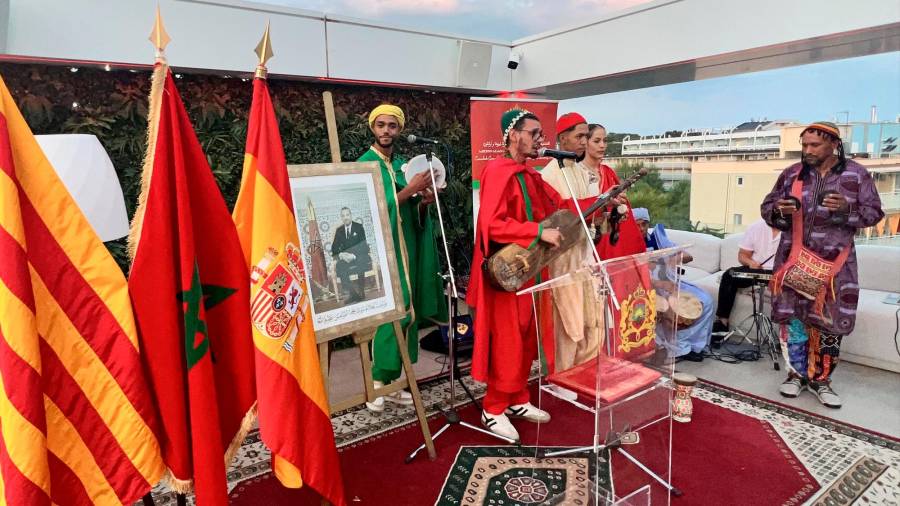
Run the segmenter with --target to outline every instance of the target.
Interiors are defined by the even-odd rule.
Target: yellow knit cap
[[[401,131],[405,125],[405,116],[401,108],[394,105],[388,104],[383,104],[374,108],[371,112],[368,118],[368,122],[371,128],[379,115],[390,115],[395,117],[398,121]]]

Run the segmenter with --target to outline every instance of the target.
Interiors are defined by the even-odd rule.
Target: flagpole
[[[157,5],[153,28],[149,37],[150,42],[154,45],[155,51],[155,63],[164,65],[168,65],[165,55],[165,49],[171,39],[164,27],[162,19],[159,5]],[[176,491],[176,502],[177,506],[186,506],[187,502],[185,493]],[[148,493],[143,499],[144,506],[156,505],[152,497],[152,493]],[[175,478],[171,475],[172,483],[174,483]],[[148,153],[150,148],[148,145]]]
[[[268,74],[267,63],[274,55],[271,42],[270,33],[270,22],[268,21],[263,35],[255,50],[258,57],[258,63],[254,75],[256,79],[266,80]],[[277,455],[273,452],[273,470],[277,467],[276,462],[284,457]],[[325,497],[320,496],[320,504],[323,506],[328,506],[331,504]],[[286,465],[293,467],[294,464],[289,461],[285,460]],[[266,94],[268,94],[267,87],[266,88]],[[289,202],[285,203],[290,206]],[[306,487],[306,484],[301,485]]]

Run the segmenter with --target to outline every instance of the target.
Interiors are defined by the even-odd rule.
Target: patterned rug
[[[803,466],[823,489],[804,504],[815,504],[833,490],[841,491],[838,482],[849,477],[861,477],[866,484],[855,482],[861,490],[850,502],[821,502],[827,504],[900,505],[900,441],[706,382],[701,381],[694,390],[695,397],[741,414],[767,422],[773,432],[796,457],[798,466]],[[339,451],[358,446],[374,438],[383,437],[414,420],[413,409],[386,403],[385,412],[375,416],[361,406],[337,413],[331,418]],[[242,482],[262,476],[270,472],[270,454],[260,440],[258,430],[249,434],[228,471],[228,485],[231,492]],[[420,388],[428,413],[433,415],[449,394],[446,380],[421,381]],[[861,460],[884,465],[884,470],[870,481],[860,473],[858,465]],[[175,505],[175,495],[160,484],[152,491],[157,505]],[[477,397],[483,397],[485,387],[466,377],[466,383]],[[465,393],[458,387],[455,395],[459,402],[466,399]]]
[[[824,488],[806,504],[826,504],[836,506],[847,504],[900,506],[900,441],[859,428],[748,395],[704,381],[694,392],[695,397],[717,404],[742,414],[766,421],[797,457],[800,465],[804,466]],[[834,490],[845,490],[838,484],[848,477],[852,477],[855,488],[844,496],[852,499],[841,502],[829,502],[826,497]],[[880,474],[867,476],[859,472],[858,465],[860,461],[880,464],[885,468]]]
[[[874,504],[873,500],[878,499],[880,504],[900,504],[900,483],[896,478],[896,473],[891,477],[891,468],[885,464],[871,457],[862,456],[829,487],[823,490],[812,504],[816,506],[839,506],[855,504]]]
[[[592,493],[597,459],[588,453],[575,454],[562,457],[537,459],[534,447],[506,446],[461,447],[435,506],[477,505],[502,506],[533,505],[564,505],[584,506],[592,503]],[[599,471],[601,487],[608,487],[608,468],[603,462]],[[557,448],[546,448],[551,451]]]

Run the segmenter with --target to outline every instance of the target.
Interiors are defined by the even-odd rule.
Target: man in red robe
[[[477,222],[474,260],[467,303],[475,309],[475,345],[472,368],[473,379],[487,383],[487,393],[483,403],[482,423],[491,431],[506,438],[517,441],[520,437],[508,417],[516,417],[539,423],[550,421],[550,414],[530,404],[527,380],[531,366],[537,355],[537,338],[531,298],[496,289],[490,283],[482,269],[482,264],[505,244],[514,243],[524,248],[534,248],[540,241],[556,248],[563,239],[558,229],[544,229],[539,222],[563,205],[564,201],[555,190],[544,182],[538,172],[525,166],[526,159],[536,157],[543,137],[540,121],[532,113],[514,108],[503,115],[500,126],[508,154],[489,162],[482,175],[479,213]],[[581,205],[586,208],[593,199],[586,199]],[[526,288],[533,284],[533,279],[521,287]]]

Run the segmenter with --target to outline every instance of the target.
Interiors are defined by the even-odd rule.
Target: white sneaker
[[[401,405],[405,406],[409,406],[413,405],[413,400],[410,392],[406,390],[401,390],[384,396],[384,399],[390,402]]]
[[[385,400],[397,404],[405,406],[409,406],[413,405],[413,400],[411,394],[406,390],[402,390],[377,398],[375,402],[380,402],[381,409],[377,411],[383,411],[383,404]],[[384,387],[385,383],[375,380],[373,383],[374,388],[377,389]]]
[[[842,401],[836,392],[826,383],[821,383],[819,384],[810,384],[809,389],[819,400],[823,405],[830,408],[837,409],[842,406]]]
[[[782,396],[790,398],[796,398],[805,387],[801,378],[794,376],[789,376],[781,385],[779,391]]]
[[[368,410],[376,413],[380,413],[384,411],[384,397],[378,397],[374,399],[374,401],[365,403]]]
[[[505,414],[493,415],[483,411],[481,421],[484,426],[493,433],[516,442],[520,439],[517,431]]]
[[[530,402],[511,406],[506,409],[504,414],[518,418],[522,418],[537,423],[544,423],[549,422],[551,418],[549,413],[534,406]]]

